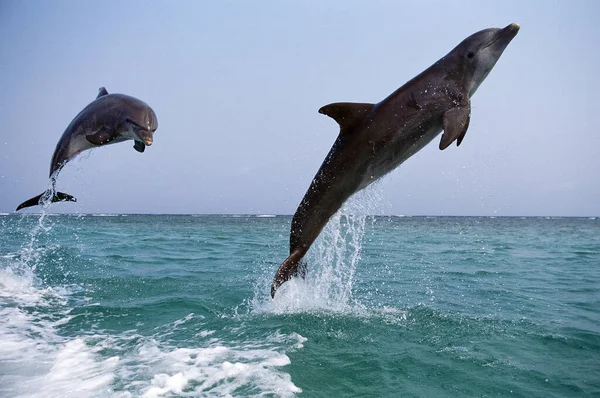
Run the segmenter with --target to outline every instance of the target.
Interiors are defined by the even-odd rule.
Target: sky
[[[99,1],[0,1],[0,212],[11,212],[22,202],[47,188],[50,162],[56,143],[74,116],[96,97],[99,87],[141,98],[155,110],[159,123],[152,146],[140,155],[129,141],[88,151],[69,163],[60,174],[57,189],[74,195],[79,202],[52,204],[50,212],[102,213],[293,214],[340,130],[334,121],[316,111],[331,102],[378,102],[450,51],[467,36],[479,30],[518,22],[522,28],[472,99],[471,124],[461,146],[438,150],[439,137],[377,184],[379,213],[402,215],[563,216],[600,216],[600,130],[597,126],[600,94],[600,2],[594,1],[336,1]]]

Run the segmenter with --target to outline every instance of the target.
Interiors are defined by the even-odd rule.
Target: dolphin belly
[[[442,127],[441,123],[431,123],[423,133],[419,130],[408,133],[404,131],[399,130],[396,134],[397,139],[382,148],[382,150],[367,164],[366,171],[363,175],[361,183],[358,189],[362,190],[398,167],[405,161],[419,151],[435,138],[442,131]]]
[[[69,145],[69,149],[67,153],[67,158],[71,159],[78,154],[86,150],[92,149],[97,145],[92,144],[86,139],[84,134],[81,134],[74,137],[71,141]]]

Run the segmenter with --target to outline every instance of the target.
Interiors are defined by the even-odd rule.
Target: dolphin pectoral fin
[[[97,99],[101,97],[109,94],[105,87],[101,87],[99,90],[99,92],[96,98]]]
[[[470,105],[468,104],[465,106],[460,106],[452,108],[443,114],[443,128],[444,132],[439,145],[440,150],[443,150],[449,146],[453,141],[457,140],[457,146],[459,146],[463,139],[469,126],[470,118]]]
[[[134,149],[139,152],[142,153],[145,151],[145,144],[142,142],[138,141],[134,141]]]
[[[116,136],[112,134],[110,130],[104,127],[93,134],[86,135],[86,140],[92,144],[100,146],[100,145],[104,145],[109,143],[114,140]]]
[[[284,283],[290,279],[295,276],[298,271],[298,267],[299,263],[303,256],[303,254],[300,250],[296,250],[281,264],[275,276],[271,286],[271,297],[274,298],[277,289]],[[302,275],[305,274],[306,267],[305,265],[301,267],[300,276],[304,276]]]
[[[341,130],[344,131],[366,116],[370,111],[374,105],[369,103],[333,103],[319,108],[319,113],[329,116],[335,120],[339,125]]]
[[[16,208],[16,212],[24,208],[30,207],[43,204],[41,201],[43,196],[49,197],[50,194],[49,191],[45,191],[45,192],[22,203]],[[70,201],[76,202],[78,200],[71,195],[61,192],[57,192],[51,197],[51,202],[53,203],[57,202]]]

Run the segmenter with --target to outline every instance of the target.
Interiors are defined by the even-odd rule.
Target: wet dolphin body
[[[84,108],[72,121],[66,129],[57,145],[52,158],[49,175],[51,188],[43,193],[20,204],[16,210],[44,203],[66,201],[77,201],[74,197],[68,194],[54,191],[57,177],[62,168],[74,157],[83,151],[104,145],[117,143],[132,139],[135,141],[134,148],[139,152],[144,152],[146,145],[150,146],[153,141],[153,134],[157,127],[157,118],[152,108],[141,100],[124,94],[109,94],[106,89],[102,86],[96,99]]]
[[[470,99],[496,63],[506,47],[519,31],[519,25],[513,23],[502,29],[485,29],[470,36],[437,62],[377,104],[361,103],[333,103],[323,107],[318,111],[333,118],[340,126],[340,133],[302,200],[292,219],[290,238],[290,254],[278,269],[271,287],[271,296],[274,297],[277,288],[297,273],[299,263],[329,220],[349,197],[394,169],[444,131],[439,147],[442,151],[455,141],[460,145],[468,128],[470,117]]]

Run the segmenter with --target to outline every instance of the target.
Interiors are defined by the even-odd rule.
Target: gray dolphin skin
[[[425,146],[443,130],[439,147],[442,151],[455,141],[459,146],[464,139],[470,120],[470,99],[494,66],[507,46],[519,31],[519,25],[511,24],[502,29],[493,28],[480,31],[468,37],[445,56],[377,104],[363,103],[334,103],[322,107],[318,112],[333,118],[340,125],[340,133],[312,182],[292,219],[290,238],[290,254],[280,266],[271,285],[271,297],[281,285],[299,272],[298,267],[302,259],[329,220],[349,197],[394,169]]]
[[[16,210],[45,203],[65,201],[77,201],[73,196],[55,190],[56,180],[60,171],[70,160],[83,151],[101,146],[122,142],[128,140],[134,140],[134,149],[139,152],[144,152],[146,145],[152,145],[153,135],[158,125],[156,114],[149,105],[139,99],[123,94],[109,94],[106,89],[102,86],[96,99],[84,108],[70,123],[57,144],[52,158],[49,175],[51,188],[43,193],[20,204]]]

